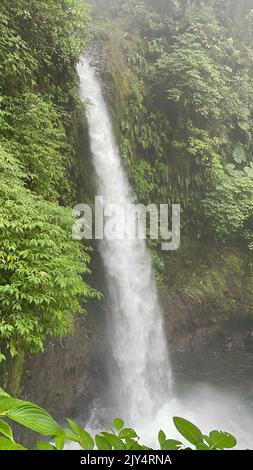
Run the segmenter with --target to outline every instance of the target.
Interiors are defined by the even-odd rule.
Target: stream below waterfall
[[[170,438],[181,438],[175,430],[172,421],[173,416],[181,416],[192,421],[200,427],[202,431],[208,433],[214,429],[223,430],[234,434],[238,441],[238,448],[245,449],[252,449],[253,409],[253,354],[242,350],[224,351],[213,351],[174,353],[171,358],[174,380],[174,394],[164,405],[150,423],[143,427],[138,427],[138,422],[127,421],[127,425],[135,427],[143,441],[156,449],[158,445],[157,436],[160,429],[164,430]],[[104,399],[98,398],[92,403],[90,420],[84,424],[91,432],[95,432],[110,424],[115,416],[115,409],[109,405],[104,407]]]

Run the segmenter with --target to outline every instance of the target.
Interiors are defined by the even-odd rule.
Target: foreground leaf
[[[27,450],[26,448],[21,445],[11,441],[11,440],[1,437],[0,438],[0,450],[11,450],[9,451],[18,450]]]
[[[0,415],[5,416],[6,416],[9,411],[16,406],[17,406],[22,403],[22,401],[17,399],[12,398],[7,395],[0,395]]]
[[[233,448],[237,445],[237,441],[234,436],[228,433],[219,431],[214,431],[210,432],[209,437],[211,441],[213,446],[218,449],[229,449]]]
[[[158,436],[158,440],[161,447],[162,449],[162,446],[166,440],[166,436],[164,432],[161,430],[160,429]]]
[[[17,406],[16,406],[10,410],[7,414],[8,417],[18,423],[42,435],[47,436],[55,436],[62,433],[62,430],[56,422],[46,411],[39,407],[28,402],[22,402]]]
[[[203,442],[203,437],[202,433],[198,427],[189,421],[185,419],[178,417],[174,417],[173,420],[176,428],[182,436],[186,439],[191,443],[196,445],[200,442]]]
[[[13,433],[11,428],[8,423],[7,424],[4,420],[0,419],[0,433],[1,433],[5,436],[9,438],[9,439],[13,441]]]

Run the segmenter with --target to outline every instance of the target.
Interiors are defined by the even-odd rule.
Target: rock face
[[[169,342],[171,352],[181,352],[200,351],[209,346],[209,344],[214,342],[219,335],[225,322],[225,318],[220,315],[218,316],[206,315],[202,312],[197,310],[197,306],[192,302],[186,301],[184,297],[178,294],[174,295],[169,295],[170,294],[162,297],[163,310],[165,314],[165,326]]]
[[[46,347],[45,353],[34,356],[25,362],[22,397],[38,404],[44,407],[58,419],[62,419],[67,416],[72,417],[79,415],[85,415],[91,397],[90,392],[89,381],[90,360],[91,356],[90,352],[91,344],[87,331],[87,325],[85,319],[79,319],[76,325],[76,329],[74,333],[62,339],[49,340]]]
[[[183,352],[181,353],[194,352],[200,352],[208,349],[221,350],[246,350],[253,353],[253,319],[252,315],[244,315],[242,311],[234,312],[229,316],[215,309],[211,303],[202,309],[195,303],[188,300],[178,294],[174,295],[167,294],[161,298],[162,307],[165,314],[164,321],[171,353]]]

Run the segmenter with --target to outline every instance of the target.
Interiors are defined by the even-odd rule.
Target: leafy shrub
[[[24,168],[24,178],[27,186],[34,192],[48,200],[57,202],[60,198],[65,202],[69,202],[69,195],[72,194],[72,188],[68,180],[69,176],[67,170],[70,166],[71,148],[67,140],[66,132],[61,121],[61,117],[56,107],[50,101],[46,101],[45,98],[34,93],[27,93],[21,97],[15,98],[2,97],[2,112],[0,115],[2,144],[4,148],[19,160],[22,164]]]
[[[15,159],[0,148],[0,334],[1,348],[0,361],[5,359],[4,350],[8,350],[12,357],[16,356],[18,352],[26,350],[33,352],[41,351],[47,336],[64,334],[72,328],[75,314],[83,311],[79,301],[98,295],[82,280],[82,273],[89,272],[88,266],[90,258],[89,250],[82,248],[80,244],[72,239],[72,227],[74,220],[70,210],[45,201],[25,188],[22,180],[23,172]]]
[[[206,232],[209,236],[214,234],[217,239],[228,241],[232,241],[237,240],[239,236],[242,239],[246,237],[245,224],[253,212],[253,178],[244,171],[230,169],[229,172],[222,172],[214,179],[206,196],[203,202],[204,217],[206,218]]]

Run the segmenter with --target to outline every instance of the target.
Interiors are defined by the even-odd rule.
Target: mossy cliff
[[[120,2],[107,0],[105,9],[100,5],[97,12],[97,25],[95,34],[97,62],[125,166],[139,201],[145,204],[181,203],[181,246],[177,252],[162,252],[159,243],[150,244],[171,344],[180,341],[180,328],[184,337],[188,327],[191,332],[207,328],[212,338],[221,330],[225,322],[235,317],[253,319],[252,239],[253,181],[251,152],[253,144],[250,128],[253,114],[252,101],[253,92],[252,69],[248,67],[252,48],[252,38],[249,34],[250,5],[240,1],[237,6],[227,1],[222,13],[217,2],[168,2],[142,1]],[[210,339],[207,334],[202,346]]]

